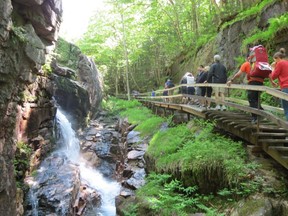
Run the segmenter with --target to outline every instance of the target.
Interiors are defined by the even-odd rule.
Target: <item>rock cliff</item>
[[[55,98],[57,102],[65,111],[73,116],[76,121],[74,125],[75,127],[87,124],[88,120],[95,118],[102,99],[102,78],[96,67],[94,61],[81,53],[80,49],[76,46],[60,38],[57,43],[56,54],[57,52],[56,58],[52,61],[51,66],[56,86],[54,92]]]
[[[54,98],[59,99],[58,104],[69,110],[73,110],[72,115],[76,115],[81,124],[88,118],[94,117],[102,99],[101,82],[94,62],[82,55],[79,49],[77,58],[70,60],[72,66],[65,70],[69,74],[50,73],[48,61],[58,40],[58,33],[62,19],[62,0],[1,0],[0,5],[0,120],[0,215],[21,215],[24,211],[22,206],[23,192],[16,189],[16,180],[22,181],[26,175],[25,170],[33,171],[53,148],[55,143],[53,133],[56,106]],[[65,81],[73,91],[69,93],[62,90],[57,83]]]
[[[27,0],[23,1],[17,0],[4,0],[0,2],[0,84],[0,120],[0,165],[0,215],[16,215],[16,208],[19,215],[24,210],[16,206],[16,186],[13,163],[17,166],[14,159],[17,143],[22,142],[28,143],[40,135],[46,144],[52,136],[53,119],[55,113],[54,104],[52,98],[51,84],[42,70],[42,66],[45,62],[45,57],[48,53],[48,47],[52,45],[57,39],[57,35],[61,21],[62,8],[62,4],[60,0]],[[19,178],[23,177],[24,173],[18,173]],[[39,153],[37,158],[41,157],[41,153]]]

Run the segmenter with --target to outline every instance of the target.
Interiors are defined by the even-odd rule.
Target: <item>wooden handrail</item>
[[[266,86],[262,86],[242,84],[232,84],[229,86],[226,84],[220,84],[204,83],[198,84],[184,84],[178,85],[172,88],[167,89],[163,89],[154,91],[156,93],[163,93],[163,91],[169,91],[178,89],[181,87],[218,87],[228,89],[234,89],[249,90],[253,90],[258,91],[265,92],[270,95],[274,96],[281,99],[288,100],[288,94],[283,92],[279,91],[279,89],[271,88]],[[145,92],[147,93],[142,93],[138,95],[140,96],[144,96],[144,95],[148,96],[149,94],[151,97],[151,92]]]

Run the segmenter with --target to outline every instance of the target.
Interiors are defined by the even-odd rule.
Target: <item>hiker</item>
[[[235,79],[239,77],[244,73],[245,73],[248,81],[248,85],[263,85],[263,81],[265,81],[261,78],[255,77],[250,77],[251,65],[249,56],[249,52],[245,60],[245,61],[241,66],[238,72],[235,74],[233,76],[227,83],[228,86],[230,86]],[[247,90],[248,99],[250,107],[257,108],[258,108],[258,99],[259,95],[257,95],[261,92],[257,91]],[[257,121],[257,115],[253,113],[252,114],[252,121],[251,121],[254,125]],[[260,104],[259,103],[260,109],[263,109]]]
[[[209,66],[205,66],[203,72],[199,78],[198,81],[198,83],[204,83],[206,82],[211,83],[211,80],[207,80],[208,74],[208,72],[210,68]],[[202,98],[203,97],[206,97],[211,98],[212,92],[212,87],[200,87],[201,91],[200,90]],[[201,100],[200,106],[206,107],[208,109],[210,109],[210,106],[211,102],[212,101],[208,100],[206,105],[205,101],[206,101],[204,98],[202,99]],[[207,104],[207,107],[206,106]]]
[[[169,89],[174,87],[175,86],[170,78],[169,77],[165,83],[165,89]],[[168,91],[164,94],[168,94],[166,96],[168,95],[169,96],[173,95],[174,90],[166,90]],[[173,100],[169,99],[167,100],[165,100],[170,102]]]
[[[248,85],[255,85],[262,86],[265,78],[268,78],[271,69],[268,66],[267,70],[260,70],[258,65],[261,60],[261,64],[268,64],[268,56],[266,52],[266,49],[261,45],[254,47],[250,49],[250,53],[247,55],[246,60],[241,66],[239,71],[226,83],[229,87],[234,80],[234,79],[238,77],[243,73],[246,73],[247,78],[248,82]],[[261,91],[247,90],[248,99],[250,107],[255,108],[263,109],[260,102],[260,97]],[[258,115],[253,113],[252,114],[252,119],[251,123],[253,124],[257,123]]]
[[[189,72],[186,72],[182,78],[181,77],[180,84],[187,84],[187,76]],[[187,94],[187,86],[181,86],[179,89],[179,93],[182,94]],[[181,104],[182,103],[186,103],[187,98],[185,96],[184,98],[183,96]]]
[[[201,64],[198,68],[198,72],[196,76],[195,82],[198,83],[199,83],[199,80],[202,75],[204,72],[204,66],[202,65]],[[196,87],[195,90],[195,92],[197,96],[201,96],[201,89],[200,87]]]
[[[186,80],[187,78],[187,83],[188,85],[192,85],[195,84],[195,79],[192,73],[189,72],[187,75]],[[195,94],[195,90],[194,86],[188,86],[187,89],[187,94],[189,95],[193,95]],[[188,103],[192,103],[192,101],[190,97],[188,97]]]
[[[168,83],[167,85],[168,80],[168,78],[165,82],[164,87],[164,89],[168,89]],[[164,97],[168,96],[168,90],[164,90],[163,92],[163,96],[166,96]],[[164,98],[164,102],[167,102],[169,100],[166,98]]]
[[[275,63],[275,67],[269,77],[271,82],[274,87],[276,87],[279,85],[272,80],[278,79],[280,87],[282,92],[287,93],[288,93],[288,60],[285,60],[286,52],[284,48],[281,48],[279,51],[274,54],[273,58]],[[282,102],[282,106],[284,110],[284,115],[285,113],[286,120],[288,120],[288,101],[282,99],[281,102]]]
[[[215,55],[214,58],[214,62],[211,66],[209,70],[207,80],[211,79],[212,83],[219,84],[228,82],[227,81],[227,71],[225,66],[221,63],[220,62],[221,58],[220,55]],[[219,101],[224,102],[225,98],[225,88],[215,87],[213,89],[215,93],[216,106],[215,109],[218,110],[226,110],[226,106],[225,105],[221,105],[220,107]]]

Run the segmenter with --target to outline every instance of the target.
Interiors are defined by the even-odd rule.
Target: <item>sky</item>
[[[60,28],[60,36],[71,42],[73,42],[78,39],[83,35],[86,30],[88,26],[90,17],[99,10],[103,9],[104,5],[103,0],[80,0],[82,1],[76,0],[62,0],[63,8],[63,21]]]

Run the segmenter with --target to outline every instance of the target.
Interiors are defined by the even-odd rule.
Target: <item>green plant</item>
[[[138,216],[137,212],[138,208],[138,207],[137,203],[136,205],[134,204],[129,205],[124,211],[123,210],[124,216]]]
[[[44,75],[46,76],[50,76],[52,73],[52,69],[50,65],[50,63],[45,63],[42,67],[43,72],[44,70]]]
[[[245,47],[247,47],[248,44],[252,44],[258,42],[269,42],[274,40],[270,40],[275,37],[276,34],[282,30],[287,28],[288,24],[288,14],[286,11],[286,13],[278,17],[269,19],[269,26],[266,30],[258,29],[255,32],[252,36],[245,39],[242,44],[242,48]]]
[[[197,194],[197,186],[188,187],[184,187],[180,181],[173,179],[171,175],[163,174],[163,175],[152,173],[147,177],[147,183],[142,188],[137,191],[137,196],[138,196],[145,200],[149,203],[149,208],[159,215],[188,215],[187,212],[195,212],[199,203],[199,197]]]
[[[30,165],[30,158],[32,151],[31,147],[27,144],[21,141],[16,143],[16,150],[15,157],[13,162],[14,166],[14,170],[17,182],[17,187],[22,187],[23,183],[23,178],[24,180],[26,170],[28,170]]]
[[[246,17],[250,17],[254,15],[256,15],[262,11],[264,7],[275,2],[275,0],[262,0],[260,3],[243,11],[238,14],[236,18],[228,22],[225,22],[221,27],[221,29],[224,29],[229,26],[233,24],[238,21],[245,19]]]
[[[22,27],[18,27],[14,26],[13,25],[12,30],[13,33],[20,42],[25,43],[27,42],[26,30]]]

